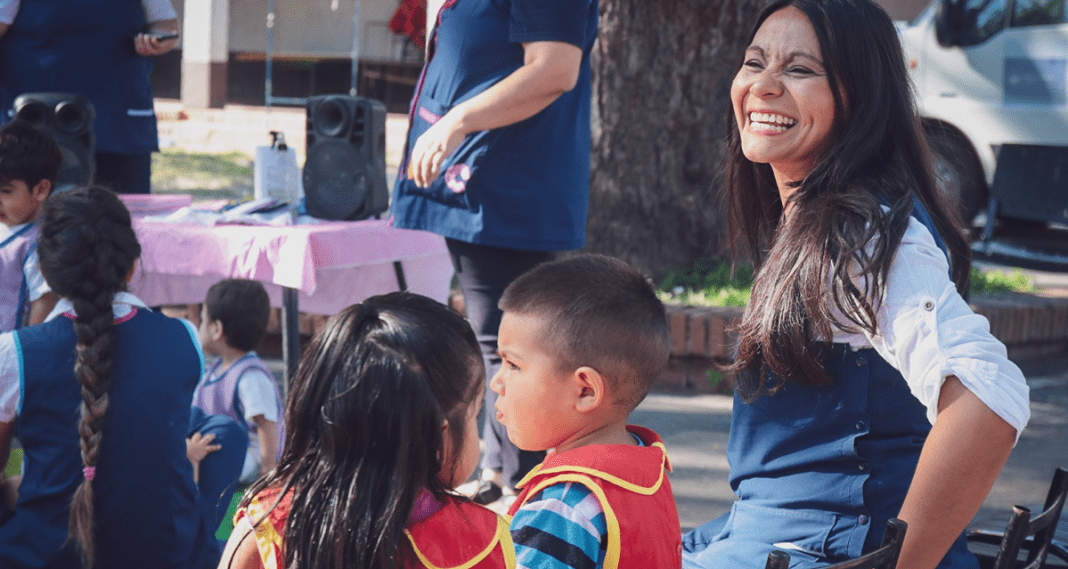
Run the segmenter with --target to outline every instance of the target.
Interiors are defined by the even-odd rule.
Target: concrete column
[[[229,53],[229,0],[185,0],[183,24],[183,47],[181,99],[186,106],[196,108],[220,108],[225,104],[227,91],[227,64]]]

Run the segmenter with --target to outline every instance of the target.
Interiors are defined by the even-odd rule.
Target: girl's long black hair
[[[834,100],[835,119],[827,152],[791,196],[792,212],[786,219],[770,165],[750,162],[742,153],[738,126],[731,111],[725,177],[728,226],[735,260],[748,256],[758,268],[751,300],[740,327],[737,358],[725,371],[735,376],[740,393],[748,400],[777,391],[786,380],[815,386],[833,381],[818,361],[818,345],[831,340],[835,329],[860,329],[875,334],[878,300],[884,296],[889,269],[908,223],[914,195],[927,210],[948,249],[953,278],[960,293],[966,292],[971,255],[956,212],[935,187],[929,151],[915,107],[897,33],[888,15],[871,0],[778,0],[762,11],[749,36],[750,42],[763,22],[776,11],[791,6],[802,10],[815,30]],[[835,308],[848,320],[842,323],[832,315]],[[855,272],[864,276],[858,281],[850,277]],[[769,380],[771,371],[780,379]]]
[[[445,457],[442,425],[448,419],[453,450],[461,448],[464,421],[471,404],[483,393],[484,371],[479,346],[467,321],[438,302],[409,292],[372,297],[335,315],[313,341],[302,358],[286,402],[285,417],[288,432],[277,468],[248,488],[240,504],[245,508],[262,489],[280,489],[279,499],[291,492],[292,502],[284,530],[284,565],[290,569],[395,569],[411,553],[403,532],[420,489],[426,488],[440,499],[446,499],[447,488],[441,478],[451,475],[452,457]]]
[[[82,400],[78,425],[83,466],[95,469],[100,452],[103,426],[107,415],[114,367],[115,337],[112,301],[115,294],[126,289],[126,278],[140,255],[140,246],[132,226],[129,212],[119,198],[109,190],[98,187],[88,187],[54,195],[44,202],[38,245],[40,268],[48,284],[56,294],[71,301],[76,312],[73,327],[77,337],[74,373],[81,386]],[[91,476],[85,476],[72,497],[69,522],[69,537],[78,545],[84,567],[92,567],[95,558],[94,535],[94,497]]]

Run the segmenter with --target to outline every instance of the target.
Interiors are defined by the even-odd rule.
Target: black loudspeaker
[[[61,150],[62,163],[55,185],[55,191],[61,191],[77,186],[87,185],[92,182],[95,172],[95,139],[93,127],[95,112],[93,106],[84,96],[64,93],[25,93],[16,98],[13,107],[13,118],[23,120],[47,131],[54,137]]]
[[[388,207],[389,194],[386,181],[385,164],[385,136],[386,108],[380,101],[348,95],[326,95],[309,98],[306,104],[306,160],[302,177],[308,213],[316,218],[338,220],[359,220],[384,212]]]

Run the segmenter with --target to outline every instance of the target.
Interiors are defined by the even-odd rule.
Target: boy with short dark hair
[[[281,399],[273,374],[253,350],[266,330],[270,312],[269,298],[262,284],[256,281],[241,279],[225,279],[212,286],[203,305],[199,330],[200,340],[205,353],[219,357],[207,369],[194,395],[193,405],[209,415],[224,414],[247,426],[249,431],[249,446],[239,482],[246,484],[274,468],[284,436]]]
[[[28,123],[17,120],[0,127],[0,332],[6,332],[27,325],[40,324],[51,311],[57,301],[40,272],[36,248],[38,231],[36,223],[41,206],[51,193],[62,161],[60,150],[52,136]]]
[[[540,265],[512,282],[499,301],[503,314],[497,343],[503,364],[489,385],[498,395],[496,417],[508,430],[510,440],[523,450],[549,450],[547,458],[518,485],[523,490],[509,511],[518,567],[677,568],[681,566],[681,535],[675,503],[666,474],[670,469],[664,445],[654,431],[626,424],[630,412],[642,401],[669,359],[670,339],[664,308],[644,276],[625,262],[599,255],[582,255]]]

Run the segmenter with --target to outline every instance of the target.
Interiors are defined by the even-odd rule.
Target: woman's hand
[[[177,19],[155,21],[149,25],[148,30],[135,36],[134,41],[135,52],[142,56],[157,56],[162,55],[174,49],[178,41],[177,35],[170,39],[159,39],[160,34],[178,34],[179,28]]]
[[[407,174],[418,186],[427,187],[440,173],[441,165],[469,133],[495,129],[517,123],[534,115],[546,108],[562,94],[574,88],[579,75],[583,52],[579,47],[564,42],[538,41],[523,44],[525,64],[511,74],[481,93],[454,107],[419,137],[411,150]]]
[[[442,117],[417,139],[413,147],[408,167],[408,177],[421,187],[428,187],[433,180],[439,175],[442,163],[456,149],[467,134],[460,126],[459,114],[461,109],[457,107]]]

